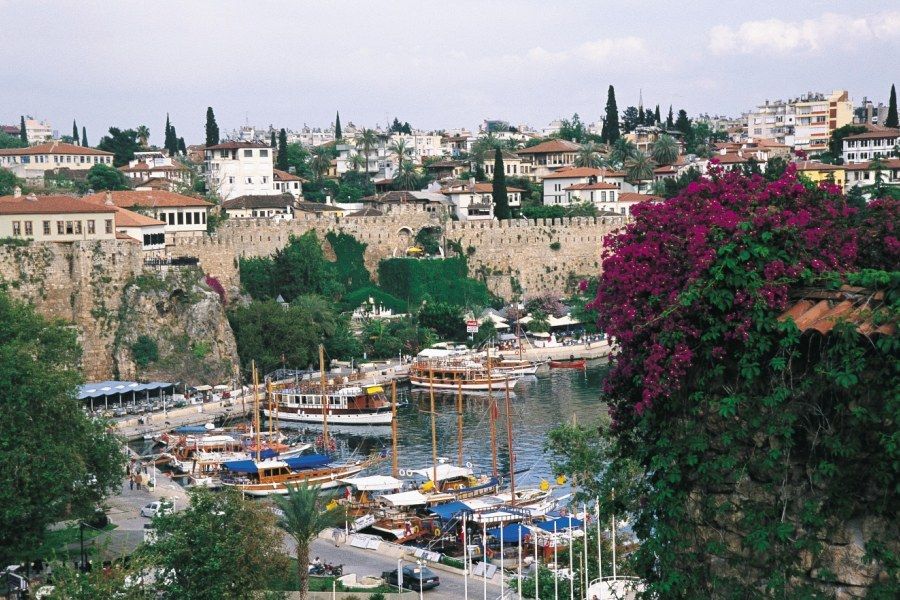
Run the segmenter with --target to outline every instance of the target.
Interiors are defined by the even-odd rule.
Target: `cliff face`
[[[179,268],[166,273],[145,270],[143,263],[144,254],[138,245],[119,240],[76,242],[72,244],[34,243],[23,246],[0,245],[0,281],[11,296],[31,303],[41,315],[71,322],[78,330],[83,352],[84,375],[87,381],[135,377],[194,383],[227,383],[237,361],[236,346],[219,297],[202,283],[202,274],[195,270]],[[130,345],[143,334],[158,344],[159,360],[139,369],[134,362]]]

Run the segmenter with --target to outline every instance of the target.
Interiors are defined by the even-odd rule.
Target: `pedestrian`
[[[133,474],[129,476],[129,484],[130,490],[133,490],[134,488],[134,476]]]
[[[139,491],[141,490],[141,477],[140,475],[136,475],[135,477],[135,481],[138,492]]]

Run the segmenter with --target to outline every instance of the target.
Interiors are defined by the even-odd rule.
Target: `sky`
[[[808,91],[848,90],[854,102],[866,97],[886,103],[891,83],[900,83],[900,1],[868,0],[863,11],[855,1],[649,1],[481,0],[409,1],[153,0],[0,0],[0,124],[16,124],[23,113],[47,120],[63,134],[70,132],[72,119],[85,126],[92,144],[110,127],[149,126],[152,141],[161,144],[166,112],[187,143],[202,143],[206,108],[213,106],[222,133],[244,124],[293,128],[329,126],[338,110],[344,125],[376,126],[396,117],[422,129],[474,128],[485,119],[500,119],[541,129],[554,119],[578,113],[586,123],[602,116],[609,84],[614,84],[620,111],[643,96],[644,107],[685,108],[690,115],[705,113],[736,116],[766,99],[794,97]]]

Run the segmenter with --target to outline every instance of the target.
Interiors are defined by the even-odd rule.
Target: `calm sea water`
[[[580,422],[593,422],[606,407],[599,399],[599,390],[609,367],[604,363],[594,363],[585,370],[546,370],[518,381],[511,396],[511,419],[517,472],[527,468],[527,473],[517,474],[517,485],[532,486],[552,476],[548,454],[545,450],[546,433],[558,424],[576,419]],[[399,396],[410,403],[399,410],[398,437],[399,466],[401,470],[428,468],[432,465],[430,403],[428,391],[413,390],[406,386],[399,388]],[[492,460],[490,437],[490,400],[486,394],[463,396],[463,459],[479,473],[490,473]],[[377,452],[389,455],[391,445],[390,426],[374,428],[349,427],[329,429],[336,444],[336,455],[341,458],[361,458]],[[438,456],[455,463],[457,458],[457,412],[455,395],[435,394],[435,401]],[[502,474],[508,474],[508,453],[505,396],[501,393],[496,395],[499,414],[496,424],[499,468]],[[320,426],[282,422],[281,427],[286,434],[298,434],[310,443],[322,433]],[[391,462],[388,458],[367,474],[390,474]],[[140,443],[135,443],[135,451],[148,452]]]

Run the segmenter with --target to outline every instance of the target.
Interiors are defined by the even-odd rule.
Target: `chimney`
[[[22,192],[21,187],[17,186],[15,186],[14,190],[13,195],[15,198],[19,198],[22,196]]]
[[[110,206],[114,205],[112,198],[112,196],[110,191],[106,191],[105,195],[105,199],[104,203],[106,206]]]
[[[34,193],[30,193],[26,196],[26,200],[29,201],[35,202],[39,199],[37,197]]]

